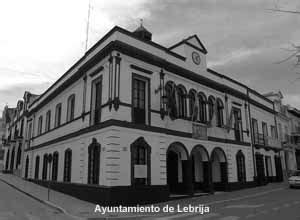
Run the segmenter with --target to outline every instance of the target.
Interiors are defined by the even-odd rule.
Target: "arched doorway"
[[[192,178],[189,176],[191,165],[188,155],[188,152],[183,144],[178,142],[175,142],[170,145],[167,151],[167,183],[169,187],[170,193],[184,193],[189,192],[188,180]]]
[[[210,172],[209,159],[209,155],[206,149],[201,145],[197,145],[192,149],[191,153],[192,173],[192,177],[194,189],[196,191],[206,191],[209,189],[210,179]]]
[[[227,161],[226,156],[224,152],[221,148],[217,147],[212,151],[211,156],[212,176],[212,180],[214,188],[214,190],[218,190],[222,191],[227,189],[226,188],[228,184],[228,178],[227,165]]]

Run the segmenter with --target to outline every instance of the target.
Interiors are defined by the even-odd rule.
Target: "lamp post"
[[[50,198],[50,182],[51,174],[50,176],[51,170],[51,166],[52,158],[52,154],[49,154],[48,158],[49,168],[49,173],[48,188],[48,202]]]

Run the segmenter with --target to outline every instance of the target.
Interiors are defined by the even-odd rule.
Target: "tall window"
[[[27,140],[30,141],[32,134],[32,123],[29,123],[28,127]]]
[[[64,182],[71,182],[71,177],[72,161],[72,151],[71,149],[67,149],[65,152],[64,165]]]
[[[48,155],[46,154],[44,154],[43,161],[43,166],[42,175],[42,179],[45,180],[47,179],[47,175],[48,161]]]
[[[102,81],[100,77],[99,78],[93,81],[92,86],[92,120],[94,124],[96,124],[100,122],[101,118],[101,111],[102,93]]]
[[[213,116],[214,112],[214,109],[215,101],[214,97],[210,96],[209,95],[208,102],[208,106],[209,116],[209,120],[211,120]]]
[[[190,117],[192,121],[196,121],[197,119],[197,115],[198,107],[196,101],[196,91],[191,90],[189,93],[189,105]]]
[[[11,156],[10,169],[11,170],[13,170],[14,166],[15,150],[15,148],[13,148]]]
[[[52,179],[53,181],[57,181],[58,171],[58,165],[59,155],[57,151],[55,152],[54,152],[53,156],[52,171]]]
[[[135,76],[134,74],[132,83],[133,101],[133,113],[132,118],[133,116],[133,122],[139,124],[145,124],[146,122],[147,114],[146,116],[147,102],[147,90],[148,84],[147,86],[148,79],[139,76]]]
[[[185,118],[186,116],[186,94],[185,90],[183,86],[178,86],[177,88],[178,104],[178,117],[181,118]]]
[[[203,93],[199,93],[198,98],[199,96],[199,121],[202,123],[206,123],[207,121],[206,105],[207,99],[206,101],[206,97]]]
[[[173,119],[177,118],[177,112],[176,95],[176,85],[172,82],[170,81],[166,83],[165,88],[165,93],[168,100],[167,105],[167,110],[169,115],[171,119]]]
[[[40,157],[38,156],[36,156],[35,165],[35,174],[34,178],[37,179],[39,179],[39,167]]]
[[[241,150],[236,154],[237,170],[238,183],[239,182],[245,182],[246,180],[246,174],[245,161],[245,157]]]
[[[100,145],[101,144],[97,143],[96,139],[93,139],[93,143],[89,146],[88,151],[88,184],[99,184],[100,166]]]
[[[274,125],[272,125],[270,126],[271,132],[271,136],[272,138],[276,138],[276,129]]]
[[[222,101],[220,100],[222,99],[217,99],[217,125],[218,127],[222,127],[224,123],[223,118],[223,114],[224,106]]]
[[[259,136],[258,123],[256,119],[252,118],[252,126],[254,138],[254,142],[257,143],[259,142]]]
[[[233,107],[233,111],[234,129],[235,139],[238,141],[242,141],[243,139],[243,131],[242,122],[241,109]]]
[[[68,122],[74,119],[75,103],[75,94],[71,94],[73,95],[69,96],[67,104],[67,122]]]
[[[144,139],[145,138],[141,137],[131,144],[131,162],[132,170],[131,168],[132,176],[132,184],[135,185],[146,185],[150,184],[150,167],[151,159],[150,155],[151,153],[151,148]]]
[[[21,150],[22,144],[20,143],[18,148],[17,155],[16,168],[18,168],[18,167],[21,163]]]
[[[267,143],[268,139],[267,140],[268,134],[267,123],[263,122],[262,123],[262,127],[263,135],[264,145],[268,145],[268,141]]]
[[[51,111],[49,111],[51,110],[47,111],[46,116],[45,128],[45,132],[49,131],[50,130],[51,120]]]
[[[42,130],[43,118],[41,115],[38,119],[38,135],[42,134]]]
[[[60,103],[56,105],[55,112],[55,122],[54,126],[57,127],[61,125],[61,109],[62,111],[61,103]]]

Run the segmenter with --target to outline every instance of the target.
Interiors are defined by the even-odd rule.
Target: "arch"
[[[203,92],[199,92],[198,94],[199,108],[199,121],[203,123],[206,123],[207,121],[207,109],[206,111],[207,100],[206,96]]]
[[[14,165],[15,150],[15,148],[14,146],[12,151],[10,165],[10,170],[13,171]]]
[[[100,155],[101,145],[97,142],[96,138],[93,138],[91,143],[88,148],[88,184],[99,184],[100,166]]]
[[[211,95],[210,95],[207,102],[208,104],[208,110],[209,120],[211,120],[213,116],[214,112],[215,98]]]
[[[39,179],[39,169],[40,157],[38,156],[36,156],[35,165],[35,173],[34,177],[35,179]]]
[[[194,146],[191,152],[190,158],[192,166],[192,181],[194,186],[194,190],[205,190],[208,188],[209,184],[210,172],[209,159],[209,155],[205,147],[201,145],[198,145]]]
[[[227,160],[226,155],[222,148],[218,147],[215,147],[211,153],[211,157],[212,175],[212,181],[216,190],[225,190],[227,186],[228,180]]]
[[[28,177],[29,163],[29,158],[27,155],[26,159],[25,168],[25,179],[29,178]]]
[[[197,115],[195,114],[193,113],[195,112],[197,108],[196,101],[196,95],[197,97],[196,93],[197,94],[196,90],[192,89],[191,88],[188,95],[189,99],[189,114],[193,122],[194,121],[197,119]],[[192,115],[194,114],[194,116]]]
[[[184,191],[185,183],[187,180],[187,176],[189,172],[189,170],[187,170],[189,162],[189,156],[188,152],[186,148],[182,143],[178,142],[174,142],[169,146],[166,153],[167,167],[167,183],[169,187],[171,193],[175,193]]]
[[[166,105],[167,110],[170,117],[173,121],[176,117],[177,119],[178,112],[176,100],[176,86],[174,82],[172,81],[168,81],[165,86],[165,94],[168,100],[167,104]]]
[[[187,91],[185,87],[183,85],[179,84],[176,88],[177,88],[177,92],[178,108],[178,117],[181,118],[186,118],[187,114],[187,108],[186,101]]]
[[[134,185],[150,185],[151,181],[151,146],[145,141],[144,137],[139,137],[130,145],[131,157],[131,184]],[[146,168],[146,173],[142,173],[138,174],[135,170],[137,168],[142,169]]]
[[[63,181],[66,182],[71,182],[71,178],[72,164],[72,150],[69,148],[65,150],[64,161],[64,174]]]
[[[242,151],[240,150],[239,150],[236,155],[237,171],[237,176],[238,182],[246,182],[246,172],[245,161],[245,157]]]
[[[56,150],[53,154],[52,167],[52,181],[57,181],[58,172],[58,168],[59,154]]]
[[[189,156],[188,150],[186,149],[185,145],[180,142],[173,142],[173,143],[169,145],[167,152],[168,153],[169,151],[173,151],[177,153],[178,154],[179,154],[180,159],[183,160],[188,160]]]
[[[224,119],[222,118],[224,118],[223,114],[224,106],[223,101],[219,98],[218,97],[216,101],[217,109],[217,116],[216,114],[217,118],[216,117],[217,121],[217,125],[218,127],[222,127],[224,123]]]

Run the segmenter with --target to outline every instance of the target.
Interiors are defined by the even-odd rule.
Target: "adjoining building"
[[[116,26],[100,40],[77,62],[45,92],[27,105],[25,143],[22,177],[46,186],[51,180],[51,188],[99,204],[121,204],[148,203],[168,200],[170,195],[177,194],[193,195],[198,192],[209,192],[240,189],[283,179],[280,155],[281,145],[277,137],[276,114],[273,102],[257,92],[238,82],[207,67],[206,62],[207,49],[196,35],[191,36],[168,48],[153,42],[151,33],[142,26],[132,32]]]

